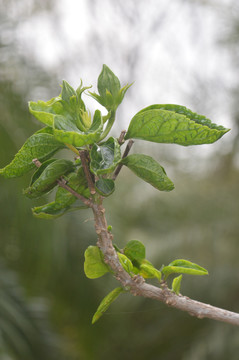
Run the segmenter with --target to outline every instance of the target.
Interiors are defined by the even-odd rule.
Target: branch
[[[91,200],[88,199],[78,193],[69,186],[68,187],[66,180],[62,178],[57,180],[58,185],[63,188],[70,192],[70,193],[80,200],[86,205],[91,208],[92,204]]]
[[[128,144],[127,145],[123,154],[122,159],[126,157],[129,153],[131,149],[132,145],[133,147],[134,142],[133,140],[129,140]],[[112,179],[115,180],[117,177],[119,173],[120,172],[123,165],[124,164],[119,164],[116,169],[113,175]]]
[[[85,150],[80,150],[79,153],[83,169],[85,174],[89,189],[91,194],[94,195],[96,192],[93,181],[91,175],[91,174],[88,167],[87,155],[87,151]]]
[[[121,133],[119,139],[118,137],[118,141],[119,145],[122,145],[124,142],[124,137],[126,133],[126,130],[123,130]]]
[[[93,204],[92,208],[95,220],[95,227],[98,238],[97,244],[104,256],[104,260],[111,268],[114,272],[116,278],[122,285],[125,289],[130,291],[134,296],[142,296],[148,298],[155,299],[164,303],[167,305],[189,313],[191,315],[200,319],[207,318],[228,323],[235,325],[239,325],[239,314],[206,304],[181,295],[177,295],[169,290],[167,286],[164,283],[161,288],[145,283],[145,281],[142,277],[137,275],[132,277],[124,270],[120,263],[116,252],[112,244],[113,236],[107,229],[107,224],[105,216],[105,211],[101,204]]]

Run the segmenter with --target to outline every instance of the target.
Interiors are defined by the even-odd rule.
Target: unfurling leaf
[[[120,146],[116,138],[110,137],[108,140],[100,145],[94,144],[91,150],[90,154],[91,160],[90,167],[92,172],[96,175],[100,175],[109,173],[113,172],[118,163],[120,162],[121,158]]]
[[[181,286],[182,275],[179,276],[173,279],[172,286],[172,291],[176,293],[178,295],[179,295]]]
[[[146,254],[145,247],[140,241],[136,240],[130,240],[127,244],[124,249],[124,254],[132,261],[136,260],[137,261],[141,261],[144,259],[145,259]]]
[[[76,91],[65,81],[63,81],[62,89],[62,93],[58,96],[46,102],[42,101],[34,102],[29,102],[29,110],[38,120],[53,128],[53,136],[60,142],[78,147],[86,145],[93,144],[99,140],[101,136],[103,128],[103,121],[99,110],[96,110],[92,124],[90,113],[86,111],[85,105],[81,97],[82,92],[90,87],[82,87],[82,83]]]
[[[160,143],[173,143],[186,146],[190,145],[209,144],[214,142],[223,136],[230,129],[226,129],[222,126],[214,124],[204,116],[195,113],[183,106],[168,104],[164,105],[159,104],[153,105],[141,110],[131,120],[128,131],[126,134],[125,139],[135,138]]]
[[[111,179],[100,178],[100,179],[96,181],[95,186],[96,191],[101,195],[106,197],[107,196],[111,195],[114,191],[115,189],[115,185],[113,180]]]
[[[56,160],[51,159],[51,160],[47,162],[47,166],[43,163],[33,176],[34,181],[24,192],[25,195],[30,198],[35,198],[39,197],[48,192],[52,189],[57,185],[57,180],[62,176],[74,170],[74,164],[70,160],[66,160],[62,159]],[[44,170],[41,173],[41,168],[42,166]]]
[[[161,272],[152,265],[153,264],[147,263],[144,263],[140,264],[140,265],[138,274],[145,278],[157,278],[160,283],[161,279]]]
[[[92,324],[94,324],[103,314],[109,307],[114,300],[121,294],[119,293],[125,292],[125,290],[121,287],[117,287],[106,296],[101,302],[94,315],[92,320]]]
[[[28,138],[22,147],[15,156],[11,163],[4,168],[0,170],[0,174],[7,178],[11,178],[21,176],[31,170],[35,168],[35,166],[32,160],[37,158],[38,160],[42,162],[46,160],[59,150],[65,147],[65,146],[54,138],[48,131],[50,132],[48,127],[39,131]]]
[[[125,271],[129,273],[130,275],[133,271],[133,265],[129,258],[123,254],[119,252],[117,252],[118,257],[121,264]]]
[[[146,155],[140,154],[133,154],[135,155],[130,155],[124,158],[121,162],[129,168],[139,177],[153,186],[159,190],[164,191],[170,191],[174,189],[174,185],[170,179],[168,178],[166,173],[163,167],[151,157]]]
[[[40,100],[37,102],[30,101],[29,104],[29,110],[31,114],[35,116],[36,119],[45,124],[52,127],[54,122],[54,118],[56,115],[60,115],[65,117],[69,117],[69,115],[67,111],[63,106],[61,96],[58,96],[46,102]]]
[[[33,173],[30,183],[30,186],[32,186],[34,182],[38,179],[45,169],[47,167],[52,163],[56,161],[58,159],[53,158],[51,159],[49,159],[43,162],[39,168]]]
[[[103,259],[103,255],[100,249],[96,246],[89,246],[86,250],[84,256],[85,254],[84,270],[85,274],[88,278],[93,279],[98,278],[102,276],[106,273],[110,271],[108,266],[104,263]]]
[[[196,264],[186,260],[182,259],[177,259],[179,260],[175,260],[172,262],[167,266],[163,267],[162,272],[166,279],[170,274],[175,273],[182,273],[194,275],[208,275],[208,271],[202,267]]]
[[[63,143],[70,144],[74,146],[79,147],[86,145],[93,144],[98,141],[101,135],[103,128],[103,122],[101,114],[99,110],[96,110],[94,116],[93,121],[89,129],[85,131],[80,130],[76,121],[70,118],[66,118],[62,116],[55,116],[54,121],[54,135],[56,139]]]

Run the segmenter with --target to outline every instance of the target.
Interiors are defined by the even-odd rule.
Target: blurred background
[[[105,203],[117,244],[122,247],[131,239],[138,239],[147,245],[147,258],[159,267],[177,258],[189,259],[208,269],[210,276],[206,278],[183,277],[182,293],[195,299],[237,312],[239,311],[239,262],[238,258],[239,216],[239,109],[239,4],[237,0],[146,0],[57,0],[0,0],[0,168],[10,162],[27,137],[40,128],[40,124],[28,113],[27,100],[47,100],[59,94],[62,78],[77,88],[82,78],[84,85],[92,85],[96,91],[97,78],[104,62],[112,69],[123,84],[134,82],[119,110],[113,133],[117,137],[122,129],[126,129],[131,117],[140,109],[154,103],[171,103],[182,104],[232,130],[216,144],[185,148],[177,145],[155,144],[138,141],[131,152],[144,152],[159,161],[175,184],[175,190],[170,193],[160,193],[124,169],[118,179],[117,191]],[[207,360],[238,359],[239,345],[238,328],[209,320],[199,320],[157,302],[125,295],[115,302],[101,320],[92,327],[91,318],[101,299],[116,285],[116,281],[106,276],[97,280],[88,280],[83,273],[84,249],[96,241],[91,213],[87,210],[67,215],[54,221],[33,218],[30,208],[40,203],[23,197],[21,189],[27,187],[31,175],[18,179],[0,180],[0,360],[105,359],[158,359]],[[88,107],[93,110],[97,105],[89,97],[85,97]]]

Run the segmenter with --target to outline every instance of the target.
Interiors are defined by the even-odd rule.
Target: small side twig
[[[58,185],[63,188],[70,192],[70,193],[80,200],[86,205],[89,207],[93,206],[92,205],[92,201],[84,197],[78,193],[69,186],[68,187],[67,183],[65,179],[62,178],[57,180]]]
[[[129,140],[128,144],[127,145],[123,154],[122,158],[124,158],[128,155],[130,151],[132,146],[133,146],[134,142],[133,140]],[[115,180],[120,172],[123,165],[124,164],[119,164],[116,169],[113,175],[112,179]]]
[[[124,137],[126,133],[126,130],[123,130],[120,135],[118,139],[119,146],[120,144],[121,146],[124,142]]]
[[[91,194],[94,195],[96,192],[94,185],[89,169],[87,162],[86,150],[81,150],[80,149],[79,154],[81,161],[83,169],[85,174],[89,189]]]

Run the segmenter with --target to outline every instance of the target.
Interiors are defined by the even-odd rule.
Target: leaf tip
[[[99,319],[100,318],[99,314],[95,313],[92,318],[92,322],[91,323],[92,325],[96,323]]]

